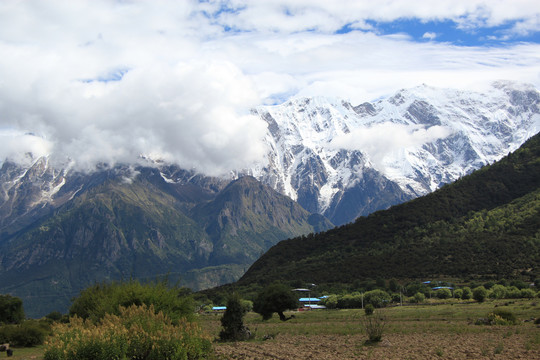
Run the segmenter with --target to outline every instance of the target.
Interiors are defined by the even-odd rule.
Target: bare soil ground
[[[441,334],[390,334],[384,337],[380,343],[365,345],[366,335],[314,335],[310,336],[300,335],[278,335],[274,340],[221,344],[215,346],[216,354],[227,359],[376,359],[515,359],[540,359],[540,352],[538,346],[532,347],[527,345],[528,337],[517,334],[509,336],[504,336],[504,329],[496,329],[492,333],[468,334],[449,336]]]

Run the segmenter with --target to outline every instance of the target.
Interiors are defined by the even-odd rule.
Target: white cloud
[[[53,144],[45,139],[31,134],[27,134],[8,129],[0,130],[0,154],[4,160],[5,159],[26,165],[30,165],[36,158],[47,155],[51,152]]]
[[[437,34],[433,32],[427,32],[423,34],[422,38],[430,40],[433,40],[437,38]]]
[[[372,22],[411,18],[423,20],[456,20],[462,27],[488,26],[515,21],[514,32],[529,33],[539,30],[539,6],[536,1],[522,1],[519,6],[507,1],[456,0],[452,2],[416,1],[343,1],[338,4],[324,0],[273,1],[251,0],[170,2],[29,0],[22,2],[0,1],[0,128],[36,133],[30,144],[18,147],[4,136],[0,150],[0,158],[11,157],[18,151],[52,152],[56,159],[73,158],[79,167],[91,169],[96,162],[134,162],[141,154],[157,157],[211,174],[218,174],[261,160],[265,150],[260,141],[265,131],[265,123],[249,116],[249,109],[259,104],[274,103],[292,96],[320,95],[345,98],[357,104],[390,94],[398,89],[424,83],[434,86],[462,87],[502,78],[540,85],[540,44],[516,44],[498,48],[462,47],[432,42],[416,43],[404,35],[378,36]],[[334,33],[345,26],[361,30],[338,35]]]
[[[352,150],[358,150],[366,153],[377,168],[383,170],[383,161],[385,157],[397,151],[411,147],[416,147],[439,138],[443,138],[451,134],[451,129],[441,126],[434,126],[427,128],[423,128],[417,125],[413,125],[395,124],[389,122],[378,124],[368,128],[357,129],[351,132],[336,138],[331,142],[330,146],[334,148]]]

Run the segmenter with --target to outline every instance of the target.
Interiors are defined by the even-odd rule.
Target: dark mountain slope
[[[168,173],[167,182],[157,169],[140,168],[135,171],[107,171],[89,176],[93,180],[83,186],[80,191],[58,205],[50,215],[42,216],[13,234],[4,234],[0,240],[0,293],[11,293],[24,299],[26,312],[31,316],[40,316],[54,310],[65,310],[78,291],[97,281],[126,278],[153,279],[167,274],[170,281],[182,280],[182,284],[198,289],[236,280],[259,255],[271,246],[284,238],[331,228],[331,223],[319,215],[312,215],[291,200],[252,178],[242,178],[225,187],[219,181],[206,178],[187,177],[187,172]],[[317,223],[314,218],[323,219]]]
[[[274,190],[249,176],[245,176],[231,183],[211,202],[199,206],[192,211],[193,216],[204,228],[212,240],[215,247],[211,257],[211,263],[216,265],[226,263],[252,263],[262,253],[271,246],[293,234],[304,234],[326,230],[332,227],[331,223],[320,215],[312,215],[288,197],[276,194]]]
[[[284,241],[273,247],[256,262],[240,280],[238,284],[265,283],[280,279],[319,282],[351,283],[356,279],[382,277],[409,278],[439,275],[460,276],[511,276],[521,272],[531,276],[537,276],[540,259],[540,219],[538,193],[540,186],[540,135],[536,135],[515,152],[499,162],[481,169],[427,196],[360,218],[356,222],[313,236],[305,236]]]
[[[206,266],[212,245],[205,233],[196,223],[174,208],[174,199],[140,183],[122,184],[111,181],[78,197],[74,202],[59,210],[56,216],[48,218],[2,245],[0,251],[0,272],[3,280],[1,286],[2,292],[12,292],[23,298],[30,314],[41,313],[39,306],[43,304],[50,309],[62,309],[66,307],[66,300],[88,285],[105,279],[136,278],[153,278],[170,272],[176,279],[180,273],[193,268]],[[49,297],[45,302],[39,296]],[[60,304],[53,300],[55,294]]]

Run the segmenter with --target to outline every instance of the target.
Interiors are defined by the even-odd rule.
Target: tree
[[[11,324],[17,324],[23,321],[25,317],[22,300],[20,298],[9,295],[0,295],[0,323]]]
[[[472,298],[472,291],[469,287],[465,287],[461,290],[463,290],[462,297],[460,297],[464,300],[468,300]]]
[[[375,307],[378,308],[386,306],[390,301],[391,299],[390,295],[385,291],[383,290],[378,289],[370,291],[369,291],[364,294],[364,302],[367,304],[371,304]]]
[[[248,329],[244,326],[243,319],[246,312],[246,307],[239,295],[235,293],[230,296],[227,302],[225,313],[221,319],[221,323],[223,328],[219,336],[222,341],[230,341],[245,340],[249,339],[250,334]]]
[[[284,316],[284,311],[296,308],[298,307],[298,301],[296,296],[287,286],[277,283],[275,283],[262,290],[258,295],[253,305],[253,310],[262,316],[264,321],[271,318],[275,311],[283,322],[290,319]]]
[[[447,299],[452,297],[452,294],[450,290],[446,288],[441,288],[436,291],[436,294],[437,298],[442,299]]]
[[[502,285],[496,284],[494,285],[493,285],[489,294],[490,299],[491,298],[498,299],[502,299],[506,297],[506,287]]]
[[[479,286],[474,289],[473,290],[473,299],[479,302],[483,302],[485,299],[487,295],[487,291],[484,286]]]

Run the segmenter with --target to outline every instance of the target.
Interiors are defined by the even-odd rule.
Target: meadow
[[[449,300],[417,305],[394,306],[376,310],[374,316],[385,317],[386,325],[382,339],[379,343],[370,343],[362,327],[363,309],[297,311],[286,314],[296,316],[289,321],[281,322],[276,315],[268,321],[263,321],[258,314],[248,313],[243,320],[254,336],[250,341],[225,343],[214,341],[215,359],[443,359],[540,359],[540,328],[533,321],[540,316],[540,303],[535,299],[523,300],[491,300],[483,303]],[[508,310],[517,316],[517,325],[475,325],[477,319],[484,318],[496,308]],[[199,314],[197,321],[210,336],[217,338],[221,327],[219,313]],[[12,359],[42,359],[42,347],[22,349],[16,349]]]

